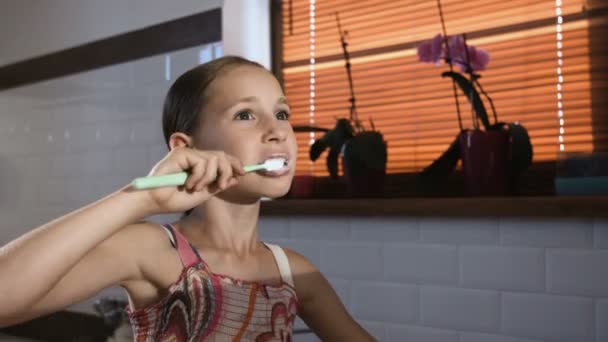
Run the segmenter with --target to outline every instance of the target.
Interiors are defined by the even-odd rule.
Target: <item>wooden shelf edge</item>
[[[261,216],[347,216],[378,217],[391,216],[414,217],[608,217],[608,196],[540,196],[538,197],[489,197],[467,198],[410,198],[370,199],[284,199],[261,202]]]

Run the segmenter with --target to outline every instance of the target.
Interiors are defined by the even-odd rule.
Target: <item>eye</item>
[[[276,113],[276,115],[277,119],[282,120],[289,120],[290,116],[290,113],[286,111],[280,111]]]
[[[254,118],[252,113],[250,112],[252,111],[245,110],[247,111],[242,111],[237,113],[234,118],[236,120],[253,120]]]

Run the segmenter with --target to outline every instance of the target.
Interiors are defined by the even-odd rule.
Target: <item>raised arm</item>
[[[327,280],[317,268],[304,257],[295,252],[288,250],[288,256],[293,271],[296,290],[300,303],[300,316],[322,341],[350,341],[354,342],[373,341],[376,340],[352,318]]]
[[[91,296],[103,288],[115,285],[123,285],[125,281],[139,279],[141,275],[136,253],[132,252],[138,239],[146,239],[144,228],[134,223],[149,215],[168,212],[181,212],[196,206],[215,194],[237,183],[236,176],[244,174],[239,162],[220,152],[197,151],[187,148],[178,148],[171,152],[155,166],[151,174],[159,175],[187,170],[191,172],[184,188],[173,187],[142,191],[133,191],[126,187],[94,203],[44,225],[20,237],[0,249],[0,326],[11,325],[51,311],[57,310]]]

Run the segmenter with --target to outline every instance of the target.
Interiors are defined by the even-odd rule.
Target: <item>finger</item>
[[[192,164],[193,164],[190,168],[190,173],[188,177],[186,185],[186,189],[193,191],[204,176],[206,168],[207,161],[204,159],[197,156],[193,156],[192,159],[194,159]]]
[[[215,181],[217,177],[218,171],[218,157],[214,155],[210,155],[207,160],[204,175],[197,185],[196,188],[197,191],[201,191],[204,187],[209,185]]]
[[[233,177],[228,180],[228,182],[226,188],[227,189],[234,186],[238,184],[239,182],[238,178],[234,177]]]
[[[219,185],[220,189],[225,189],[227,185],[229,179],[232,178],[232,166],[228,160],[224,155],[223,157],[219,157],[218,162],[219,160],[218,167],[220,175],[217,181],[218,185]]]
[[[242,162],[237,158],[233,156],[226,154],[226,157],[230,164],[234,174],[241,175],[241,176],[245,174],[245,173]]]

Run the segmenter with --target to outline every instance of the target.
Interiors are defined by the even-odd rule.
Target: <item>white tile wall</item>
[[[164,63],[162,69],[154,68],[154,57],[6,91],[0,92],[0,190],[0,244],[2,245],[41,224],[111,193],[135,177],[147,174],[154,163],[166,154],[161,127],[161,104],[170,83],[157,75],[164,75]],[[197,65],[200,48],[181,51],[180,70]],[[73,306],[75,310],[92,312],[92,300]],[[176,217],[172,215],[150,218],[156,221],[166,221]],[[100,294],[123,296],[122,292],[113,291]],[[206,47],[213,50],[218,43]]]
[[[549,292],[563,294],[574,294],[586,296],[608,297],[608,250],[583,250],[577,249],[573,250],[567,249],[549,249],[547,252],[547,287]]]
[[[542,220],[538,219],[532,220],[517,218],[507,218],[499,221],[501,239],[500,240],[501,244],[510,245],[548,247],[560,247],[587,248],[592,246],[593,232],[592,219],[568,219]]]
[[[511,247],[507,248],[492,246],[462,246],[460,250],[460,265],[461,283],[464,287],[503,290],[515,290],[535,292],[543,291],[545,287],[544,274],[545,270],[544,251],[539,248],[533,248]]]
[[[428,342],[458,342],[459,340],[458,332],[449,330],[425,327],[408,325],[386,324],[386,331],[387,341],[405,341]]]
[[[608,341],[608,299],[603,299],[596,302],[596,336],[598,341]]]
[[[419,321],[420,291],[418,286],[380,282],[355,282],[352,287],[352,311],[355,317],[359,319],[370,320],[393,323],[415,323]]]
[[[428,286],[424,286],[421,291],[421,319],[423,324],[430,326],[453,329],[459,329],[486,332],[493,332],[499,330],[500,320],[500,294],[496,291]]]
[[[458,253],[457,246],[407,243],[409,244],[385,244],[384,250],[385,276],[387,280],[427,284],[447,284],[456,285],[458,282]],[[424,263],[419,262],[424,259]]]
[[[604,219],[598,219],[594,221],[594,244],[596,248],[601,248],[608,249],[608,220]]]
[[[565,296],[561,296],[542,294],[514,293],[504,293],[502,305],[502,330],[509,335],[553,341],[592,341],[594,337],[594,310],[592,298]]]
[[[608,342],[608,290],[606,250],[606,221],[587,219],[552,220],[501,218],[480,220],[411,218],[395,219],[365,219],[350,217],[308,219],[304,218],[277,217],[260,219],[261,236],[295,248],[308,257],[324,272],[353,316],[382,341],[495,342]]]
[[[498,224],[496,220],[492,219],[480,219],[470,220],[459,218],[455,219],[426,219],[420,221],[421,236],[421,240],[425,242],[453,244],[494,244],[498,243]]]

